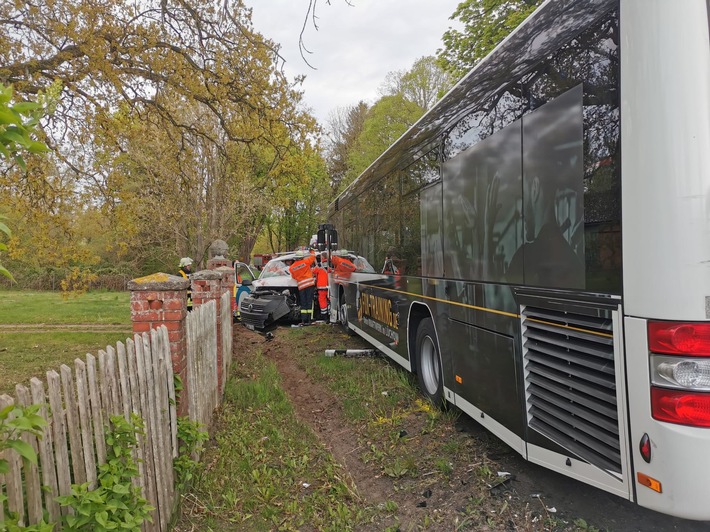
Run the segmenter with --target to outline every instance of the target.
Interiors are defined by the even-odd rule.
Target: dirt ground
[[[466,415],[461,415],[454,430],[467,438],[495,472],[509,472],[508,480],[490,490],[490,502],[482,501],[476,530],[575,530],[650,531],[710,531],[710,523],[701,523],[668,517],[639,507],[620,498],[529,463]],[[382,474],[374,464],[365,463],[361,458],[356,429],[347,423],[333,395],[321,383],[312,381],[288,354],[287,346],[279,329],[273,331],[273,340],[265,343],[265,337],[235,325],[234,354],[259,347],[277,366],[282,377],[283,385],[300,419],[309,425],[336,459],[349,473],[360,495],[373,505],[389,500],[397,503],[400,530],[416,530],[424,514],[436,516],[436,521],[426,530],[471,530],[465,523],[466,510],[471,504],[472,468],[464,464],[454,464],[454,473],[447,481],[436,475],[428,478],[423,474],[417,489],[401,489],[392,478]],[[485,524],[485,513],[502,507],[509,509],[511,517],[501,526],[501,519],[491,519],[492,527],[480,526],[480,518]],[[348,348],[368,347],[363,340],[356,337],[348,339]],[[311,327],[313,334],[326,334],[329,326]],[[414,434],[419,429],[413,425],[409,433]],[[381,523],[371,530],[383,530]]]

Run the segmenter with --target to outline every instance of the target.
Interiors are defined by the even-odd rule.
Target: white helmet
[[[193,260],[189,257],[183,257],[185,258],[181,258],[179,263],[179,267],[190,266],[193,262]]]

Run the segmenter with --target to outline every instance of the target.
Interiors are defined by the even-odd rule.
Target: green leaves
[[[5,159],[10,159],[14,157],[15,161],[25,170],[25,163],[21,156],[22,151],[38,154],[47,152],[48,148],[45,144],[32,138],[35,133],[35,129],[44,110],[41,104],[34,102],[19,102],[12,105],[13,91],[12,85],[7,87],[0,83],[0,156]]]
[[[0,233],[4,233],[9,238],[12,234],[10,228],[2,221],[6,218],[0,214]],[[0,263],[0,274],[14,281],[12,274],[4,267]],[[0,241],[0,251],[7,251],[7,245]],[[0,152],[2,152],[2,148],[0,144]]]
[[[347,181],[351,182],[378,157],[413,124],[421,117],[424,111],[418,104],[408,100],[401,94],[395,94],[380,98],[368,112],[361,132],[348,156],[349,169],[347,175]]]
[[[443,68],[455,75],[457,79],[464,75],[483,58],[541,4],[541,0],[463,0],[450,18],[463,23],[463,30],[449,29],[442,38],[445,47],[438,52],[438,61]]]
[[[34,405],[27,407],[20,407],[13,405],[8,405],[0,411],[0,452],[6,449],[13,449],[26,460],[34,464],[38,463],[36,454],[31,446],[20,438],[23,433],[29,433],[40,437],[42,428],[46,426],[46,422],[41,416],[37,415],[39,405]],[[6,474],[9,470],[7,459],[0,459],[0,474]],[[3,270],[0,265],[0,272]]]
[[[13,90],[11,86],[5,86],[0,82],[0,160],[14,160],[22,169],[26,170],[25,162],[22,156],[22,151],[34,154],[40,154],[48,151],[47,145],[32,138],[35,133],[35,128],[43,111],[43,106],[34,102],[21,102],[12,104]],[[10,230],[1,220],[5,219],[0,215],[0,233],[10,236]],[[14,280],[10,272],[0,264],[0,275]],[[4,243],[0,243],[0,251],[4,251],[8,248]]]
[[[25,442],[21,440],[11,440],[7,442],[7,447],[16,451],[24,458],[34,464],[38,463],[37,462],[37,458],[32,446]]]
[[[63,517],[66,530],[88,530],[100,532],[119,529],[124,530],[139,531],[144,520],[152,521],[150,514],[154,509],[142,496],[140,488],[132,484],[132,478],[138,477],[138,470],[132,456],[132,451],[137,445],[137,435],[143,433],[143,423],[140,417],[133,413],[130,421],[126,421],[122,416],[111,416],[111,426],[106,431],[107,453],[107,461],[99,469],[97,488],[89,491],[89,483],[72,485],[71,494],[57,499],[62,506],[70,506],[75,513]]]
[[[178,490],[183,491],[189,486],[194,473],[198,466],[198,462],[194,459],[202,450],[203,444],[209,437],[208,433],[204,430],[202,425],[194,421],[192,421],[186,416],[182,416],[177,418],[177,434],[179,445],[179,452],[177,457],[173,461],[173,466],[175,473],[176,483]]]

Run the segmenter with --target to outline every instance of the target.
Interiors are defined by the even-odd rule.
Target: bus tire
[[[338,311],[338,320],[340,324],[344,329],[347,334],[352,336],[354,333],[349,327],[349,323],[347,315],[347,304],[345,300],[345,296],[343,290],[340,293],[338,304],[339,304]]]
[[[436,407],[443,408],[445,405],[443,390],[443,381],[441,359],[438,346],[438,341],[432,319],[427,318],[422,320],[417,329],[416,344],[416,360],[417,378],[420,390]]]

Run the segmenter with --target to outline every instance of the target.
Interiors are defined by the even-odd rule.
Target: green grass
[[[124,324],[130,327],[130,292],[107,292],[103,291],[91,292],[65,298],[60,292],[38,291],[1,291],[0,296],[0,324]]]
[[[208,468],[197,477],[193,490],[202,507],[198,524],[184,516],[180,528],[196,525],[201,530],[309,530],[338,531],[349,530],[365,520],[366,512],[358,503],[340,467],[308,428],[296,419],[292,407],[279,384],[280,378],[275,366],[259,354],[244,361],[225,387],[225,403],[218,417],[215,444],[201,459]]]
[[[371,507],[354,494],[345,474],[307,426],[298,421],[280,383],[280,377],[272,362],[259,353],[241,353],[234,364],[214,431],[214,444],[201,459],[206,468],[197,478],[190,496],[183,504],[183,513],[176,530],[332,530],[397,529],[397,504],[389,499]],[[422,492],[419,481],[430,482],[432,472],[445,479],[451,475],[451,465],[434,467],[434,458],[440,455],[439,444],[451,434],[454,416],[435,409],[419,396],[413,379],[382,358],[324,357],[324,349],[353,347],[362,340],[350,338],[337,328],[300,329],[279,329],[278,334],[289,342],[289,353],[312,378],[328,386],[342,405],[345,416],[357,431],[358,452],[363,460],[380,468],[381,474],[407,486],[400,488]],[[421,444],[421,431],[438,431],[433,438],[438,448],[428,449]],[[436,517],[424,516],[421,526],[428,528],[426,522]],[[412,423],[412,417],[422,421]],[[412,425],[423,428],[411,430]]]
[[[61,293],[45,291],[1,291],[0,296],[0,324],[11,328],[0,329],[0,393],[12,393],[16,383],[28,384],[30,377],[36,376],[45,381],[45,372],[51,369],[58,370],[61,364],[71,365],[76,357],[84,358],[87,353],[97,355],[98,351],[119,341],[123,342],[132,335],[130,316],[130,294],[126,292],[112,292],[100,291],[64,298]],[[25,330],[18,326],[31,326]]]
[[[54,332],[43,333],[0,333],[0,393],[14,394],[15,384],[28,384],[31,377],[35,376],[44,382],[46,371],[53,369],[58,371],[61,364],[66,364],[72,367],[74,358],[84,358],[87,353],[97,355],[99,350],[109,345],[115,345],[117,341],[125,342],[126,338],[131,336],[129,325],[125,333]]]

